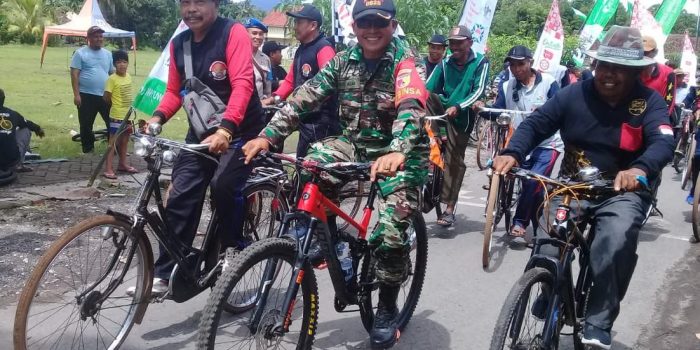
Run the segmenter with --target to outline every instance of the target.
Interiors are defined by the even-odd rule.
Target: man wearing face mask
[[[261,100],[270,96],[271,94],[271,81],[268,77],[271,68],[270,60],[268,56],[261,51],[268,28],[259,20],[255,18],[249,18],[244,21],[244,24],[250,36],[252,44],[255,81],[255,85],[258,96]]]
[[[160,104],[148,122],[164,124],[181,108],[187,79],[185,68],[185,45],[191,45],[192,76],[197,78],[214,92],[226,106],[220,125],[214,132],[199,139],[191,127],[188,131],[185,142],[208,144],[210,153],[219,159],[219,164],[190,152],[180,152],[174,164],[172,172],[172,185],[166,207],[165,220],[172,233],[180,237],[183,242],[191,244],[195,236],[207,188],[211,187],[210,196],[219,218],[217,235],[226,251],[223,266],[225,270],[237,251],[248,245],[242,237],[244,201],[242,190],[252,167],[243,163],[241,149],[242,144],[257,135],[264,125],[262,107],[254,90],[251,42],[245,27],[240,23],[218,16],[219,0],[179,0],[181,17],[189,29],[172,39],[167,89]],[[168,282],[175,263],[161,246],[159,257],[155,264],[155,278],[152,293],[160,296],[168,290]],[[126,293],[133,293],[134,288],[130,288]]]
[[[436,106],[436,112],[441,113],[442,108],[450,120],[447,124],[448,137],[445,149],[445,166],[444,181],[441,193],[441,199],[447,206],[442,216],[438,219],[437,223],[442,226],[449,227],[455,222],[455,209],[459,193],[466,169],[464,157],[470,134],[474,126],[476,115],[472,107],[483,106],[483,102],[479,101],[485,91],[487,84],[489,65],[488,59],[471,49],[473,43],[471,32],[464,26],[456,26],[450,32],[448,39],[452,54],[445,64],[436,67],[426,84],[427,90],[439,96],[440,106]]]
[[[293,90],[312,78],[335,56],[335,50],[320,31],[323,19],[319,10],[312,5],[306,4],[297,12],[287,12],[288,16],[294,18],[295,37],[301,44],[296,51],[289,73],[271,97],[263,101],[264,105],[287,99]],[[305,157],[311,144],[328,136],[339,135],[340,127],[338,119],[338,111],[337,97],[333,96],[322,105],[319,111],[312,112],[301,121],[298,127],[299,131],[299,139],[296,152],[297,157]]]
[[[590,264],[592,279],[582,340],[583,344],[608,350],[612,343],[611,330],[620,310],[620,305],[631,279],[637,260],[636,252],[640,229],[652,199],[646,192],[636,192],[647,179],[653,184],[664,167],[672,158],[674,145],[672,128],[668,119],[668,108],[661,96],[641,83],[638,78],[644,68],[655,63],[644,55],[641,34],[637,28],[613,26],[607,33],[597,50],[586,53],[595,60],[595,77],[570,86],[560,91],[521,123],[502,154],[494,159],[493,168],[495,174],[503,174],[524,161],[526,156],[540,143],[560,130],[565,147],[560,176],[575,179],[582,168],[597,167],[605,179],[614,180],[615,190],[624,192],[608,196],[580,199],[571,213],[574,220],[588,220],[595,228],[595,236],[590,247]],[[549,302],[546,293],[541,293],[533,304],[530,311],[535,318],[543,319]],[[550,206],[550,217],[553,218],[561,197],[555,197]]]
[[[330,137],[313,144],[306,158],[323,163],[332,162],[373,161],[371,177],[374,181],[378,173],[389,177],[379,183],[381,194],[377,200],[379,217],[379,224],[368,240],[376,248],[373,253],[377,261],[376,274],[379,288],[378,305],[370,338],[372,346],[387,348],[393,345],[397,338],[396,317],[398,313],[397,300],[401,286],[408,276],[409,248],[406,232],[411,215],[417,210],[419,194],[418,187],[424,183],[427,175],[428,139],[421,134],[420,116],[424,115],[427,96],[423,81],[423,68],[415,66],[422,61],[413,55],[409,47],[399,39],[392,38],[398,23],[394,18],[396,11],[392,0],[358,1],[353,8],[353,29],[359,42],[356,46],[338,54],[310,80],[296,89],[287,100],[288,104],[276,114],[258,138],[247,143],[244,147],[247,163],[262,150],[267,150],[291,134],[310,112],[319,109],[328,98],[338,96],[342,136]],[[322,185],[322,191],[332,199],[341,184],[339,180],[330,178]],[[335,217],[328,217],[328,225],[334,226]],[[398,171],[403,163],[406,169]]]

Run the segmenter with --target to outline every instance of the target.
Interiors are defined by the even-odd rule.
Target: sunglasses
[[[388,27],[391,23],[391,19],[387,19],[380,17],[376,16],[372,16],[368,18],[361,18],[355,21],[356,26],[361,29],[366,29],[373,28],[382,29]]]

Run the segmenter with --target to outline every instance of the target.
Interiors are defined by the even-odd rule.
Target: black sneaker
[[[611,345],[611,335],[609,330],[602,329],[587,323],[586,322],[584,329],[583,336],[581,342],[582,344],[591,346],[600,349],[610,349]]]

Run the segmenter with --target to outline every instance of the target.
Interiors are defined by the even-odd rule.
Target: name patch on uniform
[[[302,75],[303,77],[308,78],[310,74],[312,69],[310,65],[307,63],[301,67]]]
[[[226,79],[227,75],[227,67],[225,63],[221,61],[215,61],[210,65],[209,72],[210,76],[215,80],[222,80]]]
[[[401,61],[396,68],[395,85],[395,89],[396,93],[395,98],[395,105],[398,107],[401,102],[407,99],[417,99],[424,107],[427,100],[427,93],[425,86],[416,69],[414,60],[407,60]]]
[[[659,128],[660,133],[664,135],[671,136],[673,136],[673,130],[671,126],[669,125],[660,125]]]
[[[631,101],[628,109],[630,114],[637,116],[641,115],[646,109],[647,105],[646,101],[643,99],[636,99],[632,101]]]

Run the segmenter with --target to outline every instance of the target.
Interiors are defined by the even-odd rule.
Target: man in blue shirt
[[[93,127],[96,116],[99,111],[107,129],[109,126],[109,115],[107,105],[103,98],[105,84],[110,74],[114,70],[111,53],[102,47],[104,30],[97,26],[91,26],[87,32],[88,45],[76,50],[71,60],[71,81],[75,104],[78,110],[82,148],[83,153],[91,153],[94,148],[94,140]]]

